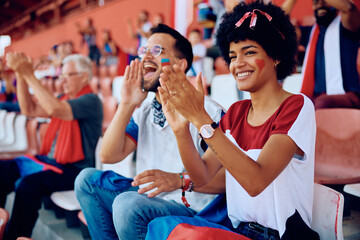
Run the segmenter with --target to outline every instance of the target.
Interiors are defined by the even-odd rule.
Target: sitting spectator
[[[102,56],[100,60],[100,64],[108,66],[112,65],[116,65],[118,64],[118,60],[119,48],[112,38],[110,30],[104,30],[103,33],[103,41]]]
[[[88,55],[91,60],[96,63],[97,67],[98,65],[99,67],[101,54],[99,49],[96,43],[96,30],[94,26],[93,25],[93,20],[89,17],[86,21],[85,27],[81,27],[79,23],[75,24],[78,29],[79,34],[81,34],[82,38],[82,43],[86,43],[88,47]]]
[[[140,63],[137,58],[126,68],[122,90],[122,99],[115,115],[103,138],[100,153],[101,160],[105,163],[115,163],[124,159],[127,155],[136,150],[136,170],[137,174],[131,186],[133,180],[109,171],[104,172],[91,168],[83,170],[76,179],[75,186],[75,191],[88,225],[92,240],[101,239],[144,239],[147,231],[147,226],[150,221],[158,216],[173,215],[192,216],[213,199],[215,195],[200,194],[195,192],[188,194],[186,203],[181,200],[180,179],[179,173],[184,171],[174,135],[163,114],[161,102],[157,90],[161,73],[162,59],[167,58],[170,65],[178,63],[183,73],[190,68],[193,57],[190,44],[180,33],[165,25],[159,24],[152,32],[147,45],[139,49],[138,54],[142,59]],[[223,112],[221,107],[210,99],[206,97],[205,108],[213,119],[218,123]],[[190,129],[190,141],[194,142],[196,150],[201,154],[203,153],[196,129],[191,124]],[[152,102],[145,100],[149,92],[155,92],[155,97]],[[161,183],[166,182],[166,187]],[[149,191],[148,196],[144,194]]]
[[[24,53],[8,53],[7,58],[7,65],[15,71],[17,78],[17,92],[21,113],[31,117],[51,117],[51,121],[44,137],[39,155],[33,156],[27,155],[10,160],[0,162],[0,207],[4,207],[7,195],[15,190],[15,199],[10,220],[5,235],[5,239],[14,240],[20,236],[31,237],[32,231],[38,216],[38,211],[41,207],[42,197],[47,196],[56,191],[70,190],[74,188],[74,181],[80,170],[86,167],[94,166],[95,160],[95,149],[98,139],[101,134],[102,112],[102,105],[100,99],[92,93],[88,83],[92,75],[90,59],[80,55],[71,55],[64,59],[61,76],[64,82],[64,88],[65,94],[59,99],[55,97],[45,89],[34,75],[32,63]],[[38,101],[34,101],[28,92],[29,86],[33,91]]]
[[[138,15],[136,26],[136,30],[134,30],[134,28],[130,18],[127,19],[127,21],[128,33],[131,38],[139,40],[138,41],[138,48],[146,45],[148,38],[150,35],[150,30],[152,26],[151,22],[149,20],[149,12],[145,10],[142,10]]]
[[[217,34],[217,42],[221,53],[228,64],[239,90],[250,92],[251,99],[239,101],[233,104],[221,120],[219,127],[205,111],[203,106],[204,96],[199,79],[196,89],[191,86],[177,64],[164,67],[160,80],[161,86],[159,91],[164,113],[175,134],[182,160],[190,178],[184,180],[183,191],[190,190],[208,184],[220,169],[226,168],[226,201],[222,201],[218,198],[195,218],[170,216],[155,219],[149,225],[147,239],[165,240],[171,231],[180,233],[172,239],[185,239],[182,234],[206,230],[213,227],[213,239],[225,239],[228,233],[238,239],[235,234],[243,235],[251,239],[319,239],[318,234],[309,228],[312,216],[314,180],[315,122],[315,112],[311,100],[302,94],[292,94],[282,89],[278,80],[286,77],[294,71],[296,64],[297,41],[294,27],[280,7],[259,0],[248,4],[241,3],[224,15]],[[201,158],[190,141],[188,127],[189,121],[194,124],[209,147]],[[179,223],[181,231],[173,230]]]
[[[307,28],[311,31],[309,43],[306,50],[304,63],[302,68],[303,76],[303,82],[301,92],[310,97],[313,101],[316,109],[325,108],[360,108],[360,79],[356,67],[357,56],[360,43],[360,1],[346,0],[313,0],[313,7],[316,23],[312,28]],[[289,13],[297,0],[287,0],[289,8],[285,11]]]
[[[196,76],[198,73],[203,72],[203,59],[206,55],[206,47],[205,45],[201,43],[202,39],[202,35],[199,29],[192,29],[188,35],[188,39],[192,46],[193,53],[194,57],[193,59],[193,63],[190,69],[187,74],[187,76]]]
[[[159,14],[155,14],[153,17],[153,19],[152,23],[153,23],[152,27],[157,27],[159,23],[160,24],[165,24],[165,19],[163,14],[161,13],[157,13]]]

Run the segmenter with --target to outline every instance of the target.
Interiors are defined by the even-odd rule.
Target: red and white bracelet
[[[182,172],[184,173],[179,173],[182,181],[181,187],[182,191],[182,196],[181,198],[183,202],[186,207],[190,207],[190,205],[187,201],[186,197],[185,196],[185,191],[192,192],[194,188],[194,185],[189,176],[186,172]]]

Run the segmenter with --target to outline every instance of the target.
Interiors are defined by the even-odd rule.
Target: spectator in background
[[[64,48],[64,49],[66,56],[74,54],[76,54],[76,51],[74,49],[74,45],[72,41],[70,40],[63,42]]]
[[[191,44],[193,52],[194,57],[193,58],[193,62],[191,67],[187,74],[187,76],[195,76],[201,72],[203,72],[203,59],[206,55],[206,47],[202,42],[202,34],[200,30],[198,29],[194,29],[190,31],[188,35],[188,39]]]
[[[88,84],[92,74],[91,60],[81,55],[70,55],[63,60],[62,74],[65,94],[60,99],[55,97],[43,86],[33,73],[33,66],[29,57],[22,53],[8,53],[7,58],[7,65],[15,71],[17,79],[17,94],[22,114],[31,117],[51,117],[51,121],[44,137],[39,155],[33,156],[28,155],[5,161],[0,161],[0,207],[4,207],[7,195],[15,190],[15,199],[10,220],[8,224],[4,239],[13,240],[20,236],[31,237],[32,231],[38,216],[38,211],[41,207],[42,198],[56,191],[70,190],[74,189],[74,180],[82,168],[95,166],[95,147],[101,134],[102,114],[102,104],[97,95],[93,94]],[[36,101],[30,96],[29,87],[33,90]]]
[[[301,92],[310,97],[313,101],[316,109],[325,108],[360,108],[360,82],[358,73],[356,67],[356,63],[360,40],[360,0],[313,0],[313,8],[316,19],[316,23],[312,28],[309,43],[306,50],[304,63],[302,68],[303,76],[303,82]],[[287,3],[285,12],[290,13],[297,0],[288,0],[283,4]]]
[[[213,34],[213,30],[214,30],[217,17],[213,10],[208,4],[204,3],[200,3],[199,5],[198,3],[198,23],[199,23],[203,26],[204,32],[204,39],[211,39]]]
[[[163,14],[162,13],[158,13],[154,15],[153,18],[153,22],[152,20],[153,26],[151,27],[157,27],[159,23],[160,24],[164,24],[165,23],[165,19]]]
[[[127,19],[127,21],[128,33],[131,38],[139,40],[138,41],[138,48],[139,48],[146,45],[148,38],[150,35],[150,30],[152,26],[151,22],[149,20],[149,12],[145,10],[142,10],[138,15],[137,21],[136,24],[136,28],[134,31],[134,27],[130,18]]]
[[[109,66],[112,65],[116,65],[118,64],[118,60],[119,48],[112,38],[112,36],[110,30],[103,30],[103,41],[102,56],[100,60],[102,66],[103,65]]]
[[[98,65],[99,67],[101,54],[99,49],[96,43],[96,30],[94,26],[93,25],[93,20],[90,18],[88,18],[84,27],[82,28],[79,23],[75,24],[78,29],[79,34],[81,34],[82,38],[82,43],[86,43],[88,47],[88,55],[91,60],[96,63],[97,67]]]

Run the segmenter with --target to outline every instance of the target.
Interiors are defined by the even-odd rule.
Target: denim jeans
[[[193,216],[196,212],[178,203],[157,198],[148,198],[146,195],[137,193],[138,188],[123,183],[130,179],[121,176],[111,171],[103,172],[93,168],[86,168],[78,176],[75,182],[75,187],[76,195],[80,203],[81,208],[84,213],[92,240],[101,239],[133,239],[144,239],[146,235],[148,223],[155,218],[161,216],[177,215],[186,216]]]
[[[278,231],[273,229],[267,228],[259,224],[251,222],[241,222],[237,228],[236,231],[237,232],[248,237],[249,238],[255,240],[280,240],[280,237]]]

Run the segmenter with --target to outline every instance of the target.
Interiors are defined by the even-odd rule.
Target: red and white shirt
[[[316,127],[314,107],[311,101],[305,95],[299,94],[288,97],[280,106],[275,113],[260,126],[252,126],[246,121],[251,104],[251,100],[245,100],[234,103],[229,109],[220,122],[220,127],[227,137],[245,153],[251,158],[256,161],[268,139],[273,134],[287,134],[304,153],[304,156],[294,155],[291,161],[282,172],[265,190],[255,197],[251,197],[233,177],[229,172],[226,172],[226,187],[228,214],[235,228],[242,222],[256,222],[270,228],[278,230],[281,237],[285,231],[285,225],[288,218],[298,211],[303,221],[309,226],[311,221],[312,214],[314,175],[314,155],[315,147]]]

